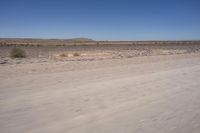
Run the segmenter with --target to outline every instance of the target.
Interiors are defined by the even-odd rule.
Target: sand
[[[165,55],[149,56],[120,59],[85,61],[49,62],[18,64],[6,64],[0,65],[0,133],[82,133],[174,133],[199,133],[200,129],[200,60],[200,53],[194,54]]]

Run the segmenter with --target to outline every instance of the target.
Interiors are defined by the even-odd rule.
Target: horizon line
[[[75,39],[73,40],[78,39],[87,39],[93,41],[115,41],[119,42],[122,41],[126,42],[137,41],[200,41],[200,39],[167,39],[169,40],[165,39],[154,39],[148,40],[150,39],[146,40],[148,39],[138,40],[140,39],[136,40],[122,40],[124,39],[120,40],[116,40],[110,39],[112,40],[104,39],[106,40],[100,39],[102,40],[97,40],[90,38],[81,37],[69,38],[36,38],[32,37],[34,38],[26,37],[16,37],[18,38],[14,37],[13,38],[11,37],[0,37],[0,39],[25,39],[29,40],[30,39],[35,40],[39,39],[37,40],[71,40]]]

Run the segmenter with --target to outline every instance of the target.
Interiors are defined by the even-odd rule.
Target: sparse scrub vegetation
[[[74,56],[80,56],[80,53],[77,53],[77,52],[72,55]]]
[[[62,57],[68,57],[68,54],[67,53],[63,53],[59,55]]]
[[[10,52],[10,57],[13,58],[26,58],[26,52],[23,50],[19,48],[13,48]]]

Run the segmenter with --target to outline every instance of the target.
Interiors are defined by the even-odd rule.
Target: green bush
[[[13,48],[10,53],[10,57],[13,58],[26,58],[26,52],[23,50],[19,48]]]

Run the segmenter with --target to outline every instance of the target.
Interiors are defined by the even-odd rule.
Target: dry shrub
[[[68,54],[64,53],[60,54],[61,57],[68,57]]]
[[[13,58],[26,58],[26,52],[23,50],[19,48],[13,48],[10,53],[10,57]]]
[[[80,56],[80,53],[74,53],[73,56]]]

